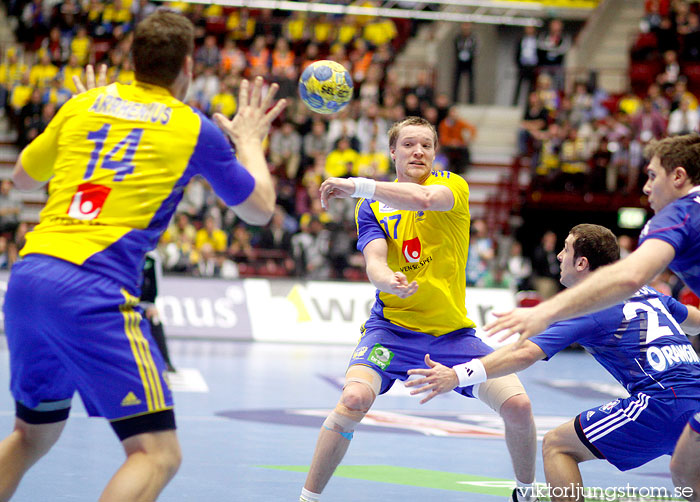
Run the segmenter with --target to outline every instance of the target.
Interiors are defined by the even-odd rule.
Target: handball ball
[[[304,103],[314,112],[325,114],[337,112],[348,104],[352,97],[353,91],[353,82],[349,72],[340,64],[334,61],[326,60],[320,60],[312,63],[304,70],[299,80],[299,94]]]

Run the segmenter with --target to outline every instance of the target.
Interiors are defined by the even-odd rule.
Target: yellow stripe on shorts
[[[148,342],[144,337],[140,327],[141,316],[133,309],[138,303],[138,298],[129,294],[125,289],[121,290],[126,302],[120,308],[125,320],[125,333],[129,341],[134,359],[137,365],[143,386],[146,399],[149,411],[157,411],[165,408],[165,401],[157,367],[154,362],[149,347]]]

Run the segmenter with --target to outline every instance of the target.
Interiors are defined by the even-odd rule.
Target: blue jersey
[[[676,255],[668,267],[681,278],[690,289],[700,296],[700,186],[692,189],[689,194],[676,200],[665,207],[648,222],[641,233],[640,244],[648,239],[660,239],[673,246]]]
[[[688,317],[688,308],[673,299],[645,286],[623,303],[595,313],[553,324],[545,332],[529,339],[544,351],[548,358],[575,342],[580,343],[631,395],[641,391],[649,394],[673,388],[673,392],[684,397],[700,398],[700,361],[679,324]]]

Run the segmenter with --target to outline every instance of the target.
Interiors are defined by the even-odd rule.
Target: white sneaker
[[[510,498],[509,497],[509,502],[539,502],[539,500],[534,493],[530,495],[525,495],[516,487],[513,491]]]

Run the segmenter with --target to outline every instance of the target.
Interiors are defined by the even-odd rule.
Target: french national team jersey
[[[670,203],[654,216],[646,225],[642,231],[639,242],[640,246],[646,239],[660,239],[673,246],[676,255],[668,267],[681,278],[684,282],[695,294],[700,295],[700,186],[696,186],[686,195]]]
[[[700,398],[700,361],[679,324],[688,317],[687,307],[670,297],[661,294],[646,285],[623,303],[595,313],[553,324],[544,332],[529,339],[544,351],[548,359],[574,342],[580,343],[630,394],[659,391],[670,388],[680,397]]]
[[[409,283],[415,280],[418,284],[418,292],[405,299],[377,290],[371,316],[375,316],[413,331],[439,336],[463,328],[472,328],[476,325],[468,318],[465,303],[465,272],[469,242],[470,216],[468,203],[469,191],[466,181],[459,176],[447,171],[432,171],[423,185],[444,185],[452,191],[455,200],[454,207],[449,211],[415,211],[394,209],[378,201],[360,199],[357,204],[355,217],[358,231],[357,249],[362,252],[368,243],[376,239],[386,240],[388,248],[387,263],[390,269],[404,273]]]
[[[50,255],[113,278],[137,293],[145,253],[154,248],[182,197],[185,186],[194,175],[200,174],[207,179],[217,194],[229,205],[241,204],[254,189],[254,179],[236,160],[227,138],[208,118],[175,98],[164,88],[141,83],[126,86],[119,83],[94,89],[74,97],[62,106],[45,131],[26,147],[21,156],[22,166],[31,177],[39,181],[50,180],[48,200],[40,215],[40,222],[28,236],[20,255],[37,254]]]

